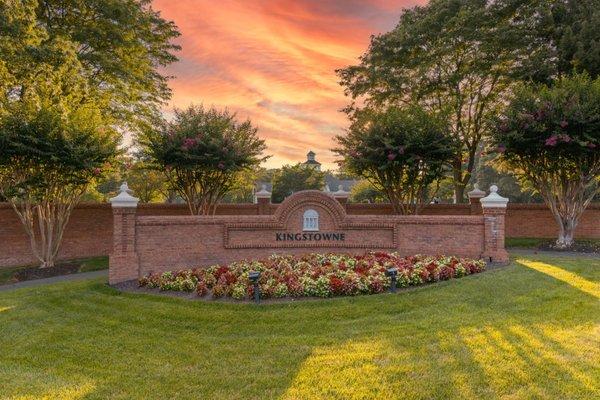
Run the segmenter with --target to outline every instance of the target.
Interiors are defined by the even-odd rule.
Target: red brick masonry
[[[110,204],[82,204],[75,209],[65,233],[60,258],[65,259],[109,255],[113,244],[113,214]],[[515,204],[509,203],[505,221],[506,227],[506,237],[532,237],[553,238],[557,233],[556,223],[546,206],[542,204]],[[11,207],[5,203],[0,203],[0,267],[14,266],[34,262],[29,247],[29,242],[21,225]],[[220,205],[217,212],[219,215],[250,216],[274,214],[279,206],[275,204],[238,204],[234,205]],[[581,219],[576,236],[587,238],[600,238],[600,204],[590,205]],[[154,204],[139,205],[136,211],[136,216],[178,215],[183,216],[188,214],[186,205]],[[427,215],[468,215],[481,213],[481,208],[473,208],[469,205],[457,205],[439,204],[428,206],[423,212]],[[391,207],[386,204],[350,204],[345,205],[349,217],[365,215],[387,216],[391,214]]]
[[[228,263],[236,260],[264,258],[274,253],[339,252],[362,253],[368,250],[397,251],[403,255],[420,254],[447,254],[476,258],[484,257],[496,262],[505,262],[509,259],[504,247],[504,220],[505,208],[483,209],[483,215],[417,216],[363,215],[348,215],[343,205],[331,196],[319,191],[303,191],[288,197],[276,210],[274,214],[265,215],[191,216],[135,216],[135,208],[114,208],[114,234],[108,282],[115,283],[137,278],[151,272],[158,273],[174,269]],[[320,218],[318,232],[303,231],[303,214],[308,209],[315,210]]]

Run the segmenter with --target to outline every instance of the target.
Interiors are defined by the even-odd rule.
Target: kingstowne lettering
[[[330,232],[328,233],[275,233],[275,240],[278,241],[345,241],[345,233],[337,232]]]

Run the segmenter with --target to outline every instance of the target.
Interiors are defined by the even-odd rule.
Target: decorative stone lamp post
[[[113,248],[109,258],[109,284],[136,279],[138,278],[139,263],[135,248],[135,229],[136,211],[139,199],[132,196],[126,182],[120,186],[120,192],[116,197],[109,199],[112,205],[113,215]]]
[[[271,202],[272,193],[267,190],[265,184],[263,184],[261,190],[255,193],[255,202],[258,206],[258,215],[266,215],[270,213],[269,210]]]
[[[484,222],[484,230],[485,240],[483,257],[490,262],[505,263],[509,262],[509,257],[505,247],[505,216],[509,199],[503,197],[498,194],[498,188],[495,184],[490,187],[490,194],[480,200],[483,212]]]

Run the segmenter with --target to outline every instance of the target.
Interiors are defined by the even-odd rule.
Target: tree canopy
[[[174,53],[179,47],[171,41],[179,35],[174,23],[163,19],[158,12],[151,8],[151,0],[8,0],[0,3],[0,106],[27,96],[31,88],[41,81],[48,68],[70,68],[76,60],[78,66],[77,77],[87,80],[87,90],[82,94],[89,99],[93,98],[102,112],[112,117],[115,125],[133,132],[149,125],[157,117],[161,104],[170,97],[170,90],[167,84],[168,77],[159,69],[176,60]]]
[[[376,188],[386,194],[397,214],[414,214],[436,194],[436,185],[443,177],[447,166],[453,155],[455,144],[447,134],[447,124],[442,117],[428,112],[418,107],[392,108],[382,112],[363,110],[351,126],[347,134],[338,136],[339,147],[333,151],[343,157],[343,164],[347,170],[363,177],[371,182]]]
[[[304,190],[322,190],[325,185],[325,173],[306,165],[300,164],[294,165],[285,165],[280,169],[275,171],[272,178],[272,201],[275,203],[281,203],[287,197],[296,192]]]
[[[586,71],[595,77],[600,71],[600,31],[596,28],[600,19],[600,0],[432,0],[426,5],[404,10],[397,26],[390,32],[373,37],[367,51],[360,59],[360,64],[339,70],[340,82],[353,101],[346,110],[351,119],[362,107],[383,109],[389,106],[403,106],[417,103],[431,111],[448,113],[451,123],[450,135],[459,141],[452,163],[452,176],[456,201],[463,201],[466,187],[472,180],[482,142],[490,133],[489,119],[501,111],[513,86],[521,81],[550,82],[574,71]]]
[[[266,158],[262,154],[266,147],[263,140],[257,137],[257,128],[253,126],[250,120],[238,122],[235,115],[226,110],[220,111],[214,108],[206,109],[201,106],[192,106],[182,110],[176,109],[173,121],[164,123],[156,129],[150,130],[140,140],[142,158],[165,173],[171,188],[186,200],[192,214],[207,214],[214,213],[217,202],[229,191],[236,182],[240,172],[256,167]]]

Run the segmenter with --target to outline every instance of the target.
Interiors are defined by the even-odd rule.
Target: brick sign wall
[[[294,194],[278,207],[274,214],[247,216],[137,216],[135,207],[114,207],[114,231],[109,276],[111,284],[137,278],[150,272],[160,273],[167,270],[227,263],[242,259],[260,259],[275,253],[339,252],[360,253],[371,250],[397,251],[403,254],[449,254],[475,258],[484,257],[499,262],[508,261],[504,247],[504,209],[486,210],[483,215],[429,216],[400,216],[348,215],[342,205],[330,195],[317,191],[307,191]]]

